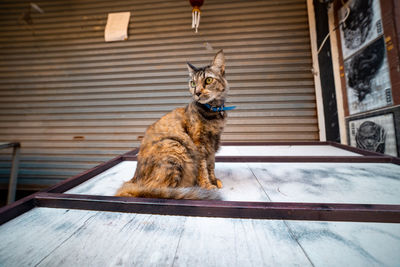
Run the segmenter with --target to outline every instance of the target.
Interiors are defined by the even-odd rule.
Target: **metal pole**
[[[20,152],[20,144],[18,143],[14,145],[12,160],[12,165],[10,175],[9,186],[8,191],[7,204],[9,204],[15,201],[16,189],[18,173],[19,164]]]

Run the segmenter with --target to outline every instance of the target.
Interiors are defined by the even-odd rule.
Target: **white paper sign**
[[[117,13],[109,13],[107,23],[105,29],[105,41],[108,42],[116,41],[127,40],[128,37],[127,32],[130,16],[130,12],[121,12]]]

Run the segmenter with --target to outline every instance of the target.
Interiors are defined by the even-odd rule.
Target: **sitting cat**
[[[223,130],[227,116],[225,111],[235,107],[223,107],[229,88],[225,75],[225,59],[222,49],[216,55],[211,65],[199,69],[188,63],[188,68],[190,77],[189,86],[193,101],[184,108],[178,108],[167,114],[149,127],[146,132],[140,147],[135,175],[130,181],[124,183],[115,195],[120,196],[183,199],[221,199],[216,189],[222,187],[221,181],[215,177],[214,171],[215,161],[215,154],[219,147],[221,134]]]

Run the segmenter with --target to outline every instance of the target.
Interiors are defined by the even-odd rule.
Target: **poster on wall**
[[[398,156],[397,149],[396,135],[394,119],[393,113],[386,114],[368,117],[361,119],[349,120],[350,142],[351,146],[370,151],[389,155],[397,157]]]
[[[383,30],[381,16],[381,12],[379,0],[351,0],[339,10],[339,20],[342,21],[345,19],[344,23],[340,26],[340,33],[342,46],[343,58],[346,59],[358,51],[361,50],[371,42],[383,34]]]
[[[344,68],[345,72],[349,113],[354,114],[371,110],[391,105],[393,104],[391,89],[391,84],[384,37],[382,36],[366,47],[360,52],[355,54],[344,61]]]

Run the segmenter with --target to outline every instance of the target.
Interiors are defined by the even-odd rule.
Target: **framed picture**
[[[382,25],[380,4],[379,0],[351,0],[339,10],[339,17],[340,21],[345,20],[340,29],[343,57],[345,59],[362,49],[378,37],[383,34],[383,29]]]
[[[351,146],[370,151],[389,155],[397,157],[398,155],[398,149],[396,131],[395,126],[396,128],[395,120],[393,111],[382,115],[373,115],[369,117],[348,120],[349,132],[349,142]]]
[[[367,46],[362,50],[350,57],[344,61],[344,67],[346,78],[347,95],[349,108],[349,112],[351,115],[391,105],[393,102],[392,98],[391,85],[388,62],[387,59],[384,37],[382,36]]]

